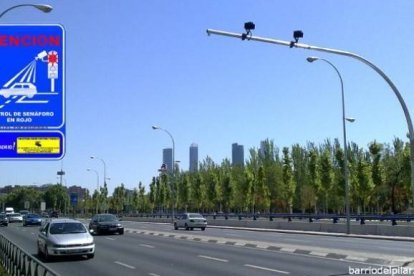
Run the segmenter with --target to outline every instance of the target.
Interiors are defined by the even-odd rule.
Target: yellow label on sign
[[[17,153],[20,154],[58,154],[61,152],[60,147],[60,137],[17,137]]]

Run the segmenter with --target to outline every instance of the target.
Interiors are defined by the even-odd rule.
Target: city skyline
[[[97,176],[86,169],[90,168],[97,171],[101,187],[106,177],[109,194],[117,186],[123,184],[131,190],[141,182],[147,187],[160,168],[163,148],[172,147],[170,136],[150,128],[155,125],[169,131],[175,141],[175,159],[181,161],[180,168],[189,169],[188,148],[195,140],[199,146],[199,162],[208,156],[217,164],[232,157],[230,145],[236,141],[244,146],[246,160],[251,148],[258,148],[261,140],[270,139],[279,149],[294,145],[321,144],[326,140],[342,139],[341,88],[335,71],[322,62],[308,63],[306,57],[317,56],[327,59],[337,67],[343,78],[347,117],[355,118],[355,122],[347,125],[347,140],[365,148],[373,141],[391,144],[396,137],[407,141],[408,128],[401,106],[387,83],[369,67],[352,58],[319,52],[212,35],[208,36],[205,30],[214,29],[245,34],[244,23],[250,21],[256,23],[252,35],[291,41],[295,30],[302,30],[304,35],[298,42],[302,43],[353,52],[364,57],[382,69],[398,88],[411,113],[414,109],[414,97],[411,72],[414,64],[412,14],[414,1],[397,0],[392,3],[373,1],[338,1],[318,0],[305,2],[279,1],[256,2],[236,1],[183,1],[179,3],[164,1],[65,1],[49,0],[53,10],[46,14],[29,7],[12,10],[1,19],[1,24],[60,24],[65,28],[66,76],[65,110],[66,114],[66,154],[62,160],[48,161],[18,161],[0,160],[0,185],[31,185],[35,183],[55,183],[61,180],[57,174],[62,167],[65,172],[62,182],[65,186],[80,185],[92,190],[97,187]],[[14,74],[4,62],[0,67],[0,74],[5,81]],[[0,7],[3,11],[12,6],[13,2],[1,2]],[[105,162],[89,159],[95,155]],[[0,95],[0,106],[7,100]],[[5,105],[1,112],[10,112]]]

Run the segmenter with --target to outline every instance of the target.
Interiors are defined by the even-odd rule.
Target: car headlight
[[[120,227],[121,227],[121,224],[119,223],[115,226]]]

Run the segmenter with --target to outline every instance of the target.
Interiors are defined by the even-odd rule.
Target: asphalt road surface
[[[153,276],[180,275],[311,275],[319,276],[328,275],[350,275],[359,269],[380,269],[407,265],[414,257],[413,242],[401,242],[370,240],[355,238],[340,238],[294,234],[267,233],[226,229],[207,228],[206,231],[189,231],[181,230],[175,231],[170,224],[154,224],[123,221],[126,230],[124,235],[105,235],[95,236],[96,249],[95,258],[90,260],[83,258],[59,258],[45,264],[63,276],[68,275],[149,275]],[[16,244],[37,257],[36,240],[39,227],[24,227],[20,224],[9,224],[9,226],[0,228],[0,232]]]

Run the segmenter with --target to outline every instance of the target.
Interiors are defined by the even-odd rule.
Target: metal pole
[[[330,65],[336,72],[340,80],[341,87],[342,107],[342,113],[343,133],[344,155],[344,172],[343,170],[344,176],[345,188],[346,222],[346,233],[349,234],[351,233],[350,226],[350,213],[349,190],[349,176],[348,163],[347,144],[346,127],[345,104],[344,89],[343,80],[341,75],[339,71],[335,65],[329,61],[325,59],[316,57],[309,57],[307,60],[311,62],[318,60],[324,61]]]
[[[106,176],[106,165],[105,161],[101,158],[94,156],[89,157],[92,159],[96,159],[100,160],[103,164],[104,168],[104,186],[107,190],[106,179],[107,179]],[[106,208],[106,206],[104,207]],[[104,210],[106,211],[108,210]]]
[[[96,199],[96,215],[98,212],[99,200],[98,196],[99,198],[99,172],[97,170],[91,169],[88,168],[87,171],[94,171],[97,177],[97,189],[98,195],[97,193],[98,197]]]
[[[171,139],[172,143],[172,163],[171,188],[173,200],[172,205],[172,222],[174,222],[175,214],[175,192],[173,180],[174,180],[175,170],[175,142],[173,137],[171,133],[167,130],[157,126],[153,126],[152,127],[154,130],[158,129],[163,131],[168,134]]]
[[[409,132],[410,148],[411,178],[412,200],[412,205],[414,208],[414,131],[412,121],[407,107],[400,93],[397,88],[384,72],[372,63],[366,59],[358,55],[351,52],[336,49],[326,48],[315,46],[294,42],[273,39],[254,36],[249,36],[248,38],[243,40],[249,40],[262,42],[297,48],[312,50],[334,54],[346,56],[351,57],[360,61],[372,68],[376,72],[385,80],[392,90],[397,97],[404,112],[405,117],[407,122]],[[207,29],[207,34],[210,35],[212,34],[225,36],[238,38],[243,39],[243,34],[234,33],[223,31],[211,29]]]

